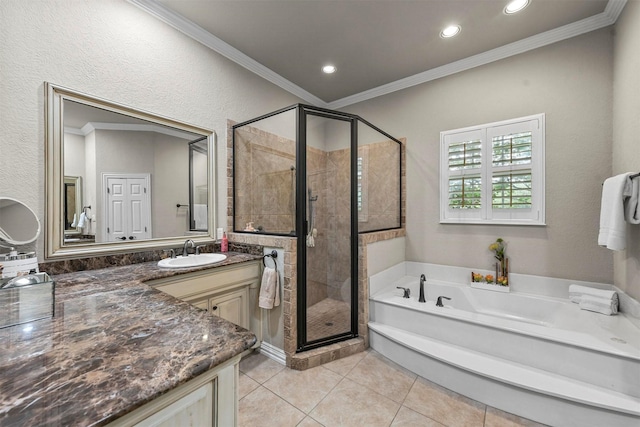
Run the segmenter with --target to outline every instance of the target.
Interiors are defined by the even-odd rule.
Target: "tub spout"
[[[444,296],[438,296],[436,304],[437,307],[444,307],[442,300],[443,298],[447,300],[451,300],[451,298]]]
[[[424,290],[424,284],[426,280],[426,278],[424,274],[423,273],[420,277],[420,281],[419,298],[419,302],[424,303],[426,302]]]

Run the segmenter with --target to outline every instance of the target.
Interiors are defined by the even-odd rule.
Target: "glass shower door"
[[[299,255],[304,257],[306,284],[303,297],[306,302],[301,322],[305,328],[298,328],[300,349],[307,349],[356,335],[357,329],[357,311],[354,307],[357,300],[357,226],[353,214],[353,169],[354,161],[352,154],[355,124],[351,117],[306,110],[304,114],[305,166],[305,182],[298,191],[304,191],[304,195],[298,194],[298,200],[304,200],[305,213],[302,226],[303,234],[299,239]]]

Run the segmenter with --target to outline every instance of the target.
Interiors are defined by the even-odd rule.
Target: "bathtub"
[[[568,299],[514,292],[506,293],[472,288],[466,284],[427,280],[425,288],[427,303],[418,303],[419,288],[418,277],[404,276],[369,298],[369,338],[371,347],[397,363],[438,384],[491,406],[549,425],[576,426],[640,426],[640,329],[622,313],[612,317],[582,310]],[[412,296],[407,300],[396,286],[409,287]],[[437,296],[445,296],[444,307],[436,307]]]

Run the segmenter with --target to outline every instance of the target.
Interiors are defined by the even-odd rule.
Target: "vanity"
[[[55,317],[0,329],[0,387],[5,397],[0,408],[0,425],[43,426],[84,425],[143,426],[165,422],[169,425],[185,425],[189,419],[197,421],[196,425],[233,426],[237,421],[238,363],[243,352],[249,351],[257,344],[256,336],[246,329],[224,319],[231,315],[250,324],[251,315],[248,311],[248,296],[260,270],[260,256],[230,252],[226,260],[213,266],[184,269],[162,269],[152,262],[56,275]],[[217,305],[220,315],[212,316],[208,313]],[[184,301],[159,289],[180,295]]]
[[[236,426],[240,357],[258,345],[260,312],[256,304],[262,256],[230,251],[225,259],[212,265],[165,269],[157,265],[163,250],[171,250],[188,243],[212,253],[216,236],[215,134],[212,130],[171,119],[45,82],[46,199],[43,247],[38,260],[32,245],[40,235],[40,223],[34,212],[14,199],[0,195],[0,246],[7,249],[3,259],[5,278],[47,272],[55,283],[46,317],[26,317],[20,314],[32,304],[20,296],[7,298],[20,315],[0,331],[0,426],[140,426],[161,425]],[[19,246],[28,246],[21,254]]]

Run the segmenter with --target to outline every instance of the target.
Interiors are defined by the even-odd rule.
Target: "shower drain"
[[[609,338],[613,341],[624,344],[628,343],[626,341],[620,338],[614,337]]]

